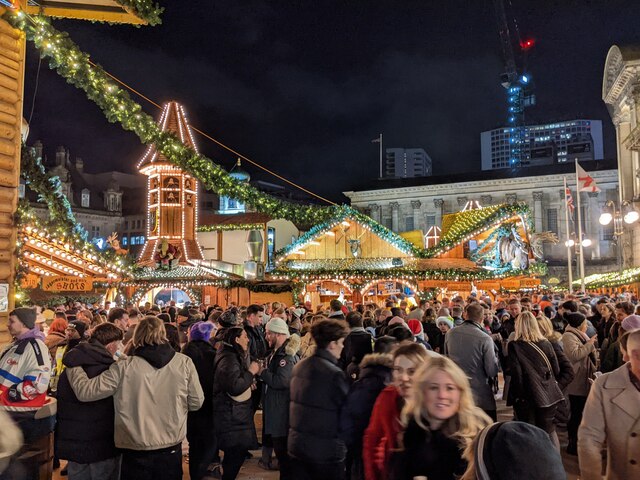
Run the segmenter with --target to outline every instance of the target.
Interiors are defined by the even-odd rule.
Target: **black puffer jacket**
[[[374,405],[379,393],[384,389],[391,380],[393,361],[391,355],[374,353],[365,356],[360,365],[360,378],[352,384],[347,395],[345,404],[341,410],[340,416],[341,434],[349,448],[355,449],[362,448],[363,436],[369,422]]]
[[[242,449],[252,449],[257,448],[257,439],[253,417],[252,405],[250,396],[246,401],[239,402],[234,400],[230,396],[239,396],[252,386],[254,377],[247,367],[247,359],[240,356],[230,344],[223,343],[217,352],[215,360],[215,367],[213,387],[213,400],[214,428],[218,441],[218,445],[221,450],[225,450],[233,448]]]
[[[346,374],[339,368],[336,358],[325,349],[318,349],[315,354],[298,363],[294,368],[291,384],[290,425],[288,444],[288,451],[291,456],[303,461],[313,463],[334,463],[344,461],[346,454],[346,446],[339,434],[339,426],[340,412],[349,388]]]
[[[373,352],[373,337],[361,327],[351,331],[344,341],[344,345],[339,362],[340,367],[345,371],[352,362],[358,365],[364,356]]]
[[[114,443],[114,406],[112,397],[93,402],[82,402],[78,400],[70,385],[65,369],[59,379],[57,394],[57,426],[56,453],[59,458],[83,464],[96,462],[108,459],[118,455]],[[81,366],[89,378],[95,377],[107,370],[114,361],[110,353],[105,349],[103,345],[95,341],[81,342],[64,356],[64,365],[68,368]]]
[[[265,337],[264,331],[262,326],[254,327],[246,320],[243,324],[243,328],[244,328],[250,341],[249,348],[249,352],[251,360],[262,360],[266,358],[268,350],[268,346]]]
[[[205,398],[203,405],[199,410],[188,413],[189,422],[200,419],[209,423],[209,419],[213,416],[213,400],[214,366],[216,355],[216,351],[212,345],[207,341],[201,340],[189,341],[183,348],[182,353],[191,358],[195,366],[201,386],[203,390]]]

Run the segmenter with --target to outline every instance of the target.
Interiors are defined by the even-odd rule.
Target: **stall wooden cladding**
[[[335,236],[324,234],[313,240],[320,245],[310,244],[304,247],[305,255],[300,257],[293,253],[286,258],[290,259],[328,259],[353,258],[349,241],[359,239],[361,250],[358,258],[374,258],[405,257],[409,256],[379,237],[374,233],[355,222],[350,222],[350,226],[345,235],[339,226],[333,229]]]
[[[9,303],[9,310],[14,307],[13,292],[13,284],[16,258],[14,252],[16,241],[16,229],[13,223],[13,215],[17,206],[20,157],[24,71],[25,40],[18,30],[13,29],[8,23],[0,19],[0,283],[10,284]],[[0,312],[0,346],[11,340],[7,330],[8,312]],[[0,6],[0,15],[5,13],[6,9]]]

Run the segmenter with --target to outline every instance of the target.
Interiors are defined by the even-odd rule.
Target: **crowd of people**
[[[242,306],[194,305],[61,305],[52,309],[19,308],[9,313],[9,330],[15,341],[0,352],[0,479],[37,478],[29,449],[55,429],[55,462],[65,461],[63,474],[74,480],[182,479],[185,455],[191,479],[235,479],[251,451],[259,451],[259,465],[266,470],[279,470],[280,479],[497,479],[566,479],[560,452],[578,456],[582,479],[640,479],[640,316],[635,314],[637,298],[629,296],[515,294],[496,298],[474,294],[466,298],[460,296],[416,303],[394,298],[382,305],[368,304],[344,305],[336,299],[313,310],[310,303],[291,307],[278,303]],[[513,410],[513,420],[498,422],[496,399],[502,397]],[[568,445],[560,445],[556,428],[567,428]],[[256,423],[262,427],[259,444]]]

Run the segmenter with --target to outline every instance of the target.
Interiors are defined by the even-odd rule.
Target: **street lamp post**
[[[616,240],[618,261],[620,270],[622,273],[624,266],[622,251],[622,236],[625,232],[624,227],[625,224],[630,225],[636,223],[640,218],[640,214],[633,206],[630,202],[626,200],[619,204],[609,199],[605,204],[603,211],[599,218],[599,223],[605,227],[613,222],[614,234]]]
[[[573,247],[577,258],[576,264],[578,268],[581,281],[581,287],[584,292],[584,251],[583,247],[586,248],[591,247],[593,243],[591,239],[583,237],[581,241],[577,241],[570,237],[575,237],[575,233],[572,233],[571,235],[565,243],[568,252],[569,284],[569,293],[573,293],[572,276],[572,249]]]

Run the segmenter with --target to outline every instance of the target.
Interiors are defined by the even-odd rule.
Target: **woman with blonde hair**
[[[483,428],[493,422],[474,402],[469,381],[466,375],[451,359],[444,357],[430,358],[416,373],[411,392],[403,409],[401,417],[404,429],[399,450],[394,453],[392,460],[391,478],[400,480],[421,477],[437,480],[453,480],[465,472],[467,464],[463,457],[464,451]]]
[[[392,452],[396,447],[399,435],[402,429],[400,415],[403,405],[410,394],[414,373],[429,359],[427,351],[422,345],[415,343],[406,343],[399,346],[392,354],[393,358],[392,384],[382,390],[376,400],[371,415],[370,421],[363,438],[363,465],[366,480],[386,480],[389,476],[390,459]]]
[[[542,428],[548,434],[555,445],[559,448],[558,441],[553,420],[559,403],[565,399],[557,380],[560,376],[560,369],[557,356],[552,345],[542,334],[535,316],[530,312],[524,311],[516,318],[514,339],[508,345],[508,373],[511,379],[507,395],[507,406],[513,406],[516,419]]]

